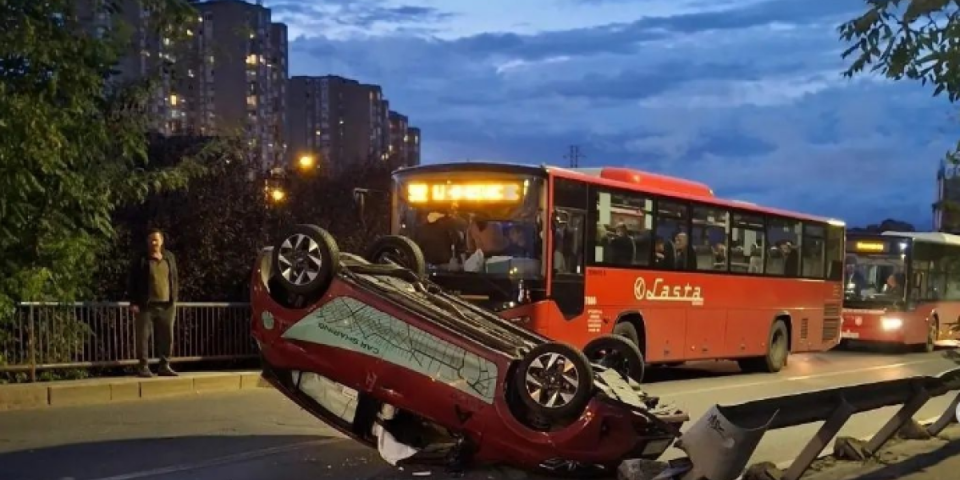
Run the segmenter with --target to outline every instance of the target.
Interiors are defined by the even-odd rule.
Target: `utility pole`
[[[579,160],[585,156],[581,154],[579,145],[571,145],[569,148],[569,153],[563,157],[569,160],[569,166],[572,168],[579,168]]]

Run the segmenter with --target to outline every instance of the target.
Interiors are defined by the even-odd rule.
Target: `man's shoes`
[[[138,367],[137,372],[137,376],[143,378],[152,378],[153,374],[147,365],[142,365]]]
[[[169,364],[164,364],[159,367],[158,371],[158,375],[166,377],[176,377],[180,375],[170,367]]]

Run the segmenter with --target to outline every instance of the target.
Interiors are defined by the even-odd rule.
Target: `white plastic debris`
[[[396,466],[397,462],[404,460],[415,455],[418,451],[417,449],[397,441],[394,436],[377,423],[373,428],[373,432],[378,438],[378,451],[383,459],[392,466]]]

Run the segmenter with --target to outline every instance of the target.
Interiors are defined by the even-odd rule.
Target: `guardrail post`
[[[36,337],[35,326],[34,307],[31,305],[28,309],[28,340],[29,374],[30,382],[36,382]]]
[[[954,422],[957,418],[957,408],[960,403],[960,393],[958,393],[945,411],[938,420],[927,428],[927,432],[932,436],[937,436],[950,424]]]
[[[807,444],[781,478],[781,480],[799,480],[809,467],[837,434],[856,410],[842,395],[839,405],[821,427],[816,434]]]
[[[927,389],[920,385],[914,385],[914,396],[906,403],[903,406],[871,439],[864,448],[865,453],[869,456],[875,455],[886,443],[889,439],[893,437],[906,422],[911,420],[913,417],[931,397]]]

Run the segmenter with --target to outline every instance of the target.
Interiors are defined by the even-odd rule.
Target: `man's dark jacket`
[[[130,293],[130,301],[131,305],[135,305],[142,309],[146,307],[149,298],[150,284],[151,279],[150,272],[150,256],[147,254],[143,254],[133,260],[131,267],[129,279],[128,290]],[[163,259],[167,260],[169,267],[169,290],[171,303],[178,302],[179,287],[178,270],[175,256],[165,248],[162,252]]]

